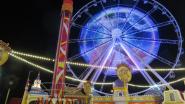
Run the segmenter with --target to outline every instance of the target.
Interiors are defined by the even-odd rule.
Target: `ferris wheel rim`
[[[178,51],[177,55],[176,60],[179,60],[180,56],[181,56],[182,48],[181,49],[182,45],[182,40],[181,31],[177,21],[176,20],[169,10],[160,3],[159,2],[155,0],[150,0],[156,3],[160,6],[165,9],[166,12],[170,14],[170,17],[171,15],[174,21],[175,22],[173,22],[176,27],[177,25],[177,27],[179,31],[177,35],[179,41],[178,42]],[[74,22],[78,17],[76,16],[81,12],[83,12],[83,10],[85,7],[84,5],[73,17]],[[172,71],[171,69],[168,74],[163,78],[165,79],[169,77],[169,76]],[[90,5],[90,3],[92,7],[93,4],[95,3],[92,1],[88,3],[85,5]],[[179,61],[175,61],[175,65],[174,63],[173,68],[175,68],[178,62]],[[98,1],[100,2],[102,0]],[[142,1],[144,0],[139,0]],[[76,19],[74,18],[77,17]],[[92,5],[91,3],[92,3],[93,3]]]

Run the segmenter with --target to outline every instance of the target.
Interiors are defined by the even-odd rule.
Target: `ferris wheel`
[[[172,69],[178,67],[179,59],[182,54],[182,42],[181,31],[177,22],[173,15],[161,4],[154,0],[92,0],[81,8],[73,17],[73,20],[71,26],[71,30],[69,44],[69,50],[68,61],[75,62],[79,62],[101,67],[92,67],[84,68],[82,67],[78,68],[74,66],[68,64],[68,70],[67,74],[73,77],[82,81],[82,82],[78,83],[74,82],[78,87],[82,87],[83,81],[89,80],[93,83],[111,83],[118,79],[115,69],[111,68],[112,67],[116,67],[120,64],[125,64],[129,66],[132,70],[133,77],[132,82],[137,84],[141,83],[138,79],[140,79],[150,86],[156,86],[161,83],[168,85],[168,80],[170,75],[174,74],[172,70],[164,73],[160,73],[155,70],[157,68],[167,68]],[[94,84],[94,90],[101,94],[105,94],[112,93],[107,91],[107,87],[103,85],[97,86]],[[137,90],[130,94],[138,94],[143,93],[147,91],[152,88],[146,88],[148,89]],[[145,70],[143,70],[148,68],[149,72]],[[103,67],[110,67],[105,69]]]

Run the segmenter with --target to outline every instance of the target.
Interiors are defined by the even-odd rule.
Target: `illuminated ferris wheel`
[[[160,73],[155,70],[157,68],[168,68],[172,69],[178,66],[179,59],[182,54],[182,41],[181,32],[179,26],[177,22],[173,16],[163,5],[158,2],[154,0],[93,0],[84,6],[74,15],[71,27],[71,31],[69,43],[69,50],[68,61],[85,63],[96,66],[101,66],[99,67],[77,68],[68,64],[68,74],[79,80],[83,81],[88,80],[94,83],[104,83],[98,86],[94,85],[94,89],[99,93],[104,94],[111,93],[106,91],[107,87],[103,84],[114,82],[117,78],[115,69],[111,68],[111,67],[115,67],[120,64],[125,64],[129,66],[132,70],[133,76],[132,83],[139,84],[138,77],[150,86],[155,86],[162,83],[168,85],[168,80],[169,76],[173,74],[172,70],[168,72],[164,73]],[[140,91],[138,90],[131,94],[138,94],[143,93],[149,90],[150,88]],[[78,83],[74,83],[79,86],[77,87],[82,87],[82,82]],[[145,70],[144,69],[150,70],[149,72]],[[105,69],[103,67],[110,67]],[[74,46],[76,47],[74,50]]]

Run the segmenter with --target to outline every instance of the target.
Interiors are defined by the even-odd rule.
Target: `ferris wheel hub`
[[[116,40],[120,38],[122,34],[122,30],[118,28],[116,28],[112,30],[111,33],[113,39]]]

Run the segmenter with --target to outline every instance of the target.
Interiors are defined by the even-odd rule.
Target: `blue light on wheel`
[[[109,66],[116,67],[119,63],[124,63],[128,65],[132,68],[136,68],[128,56],[125,53],[120,46],[119,43],[124,44],[124,40],[136,46],[153,54],[153,55],[157,55],[159,50],[160,44],[160,43],[155,42],[139,41],[135,40],[135,37],[155,40],[159,39],[159,37],[158,28],[144,29],[146,28],[154,26],[155,24],[151,17],[147,16],[137,23],[136,22],[145,15],[145,13],[139,10],[135,9],[132,14],[131,13],[128,19],[125,18],[129,15],[129,13],[132,8],[119,6],[120,7],[116,7],[108,8],[96,14],[89,20],[81,31],[80,38],[80,39],[85,40],[90,39],[101,38],[103,39],[102,40],[96,41],[92,41],[88,42],[80,43],[80,52],[82,53],[88,51],[88,50],[93,48],[102,43],[107,41],[108,40],[102,38],[105,38],[112,38],[110,43],[95,49],[90,53],[83,56],[84,60],[89,63],[90,63],[94,62],[97,58],[101,58],[98,55],[104,53],[108,45],[115,43],[114,49],[112,53],[105,66]],[[144,53],[141,53],[138,49],[131,47],[130,48],[138,55],[139,55],[146,64],[150,64],[154,59]],[[105,73],[108,75],[116,75],[115,70],[110,69]],[[141,29],[144,32],[136,34],[131,34],[136,31],[140,31]],[[94,31],[89,31],[88,29],[92,30]]]

